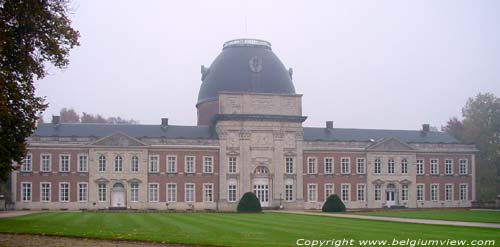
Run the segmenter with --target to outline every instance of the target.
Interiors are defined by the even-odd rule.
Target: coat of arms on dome
[[[258,73],[261,72],[262,68],[262,59],[257,57],[256,55],[249,60],[249,66],[252,72]]]

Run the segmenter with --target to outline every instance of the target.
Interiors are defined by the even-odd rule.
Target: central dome
[[[222,51],[208,68],[202,66],[202,84],[199,92],[197,105],[208,101],[217,100],[219,92],[223,91],[236,92],[263,93],[286,94],[295,94],[295,89],[292,80],[292,70],[287,70],[279,59],[272,51],[270,42],[254,39],[236,39],[224,43]]]

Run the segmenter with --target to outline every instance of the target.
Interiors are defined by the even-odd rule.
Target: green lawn
[[[459,210],[455,211],[445,210],[427,210],[423,211],[410,211],[378,212],[370,212],[356,213],[354,214],[364,215],[381,216],[406,218],[423,219],[448,220],[453,221],[481,222],[488,223],[500,223],[500,211],[477,211]]]
[[[500,229],[427,225],[349,219],[318,216],[297,215],[276,213],[252,214],[185,213],[90,213],[68,212],[49,212],[4,219],[0,219],[0,232],[46,234],[55,235],[154,241],[162,242],[214,245],[247,246],[295,246],[296,240],[300,238],[311,239],[341,239],[345,238],[358,240],[369,239],[421,239],[462,239],[466,240],[479,239],[496,240],[497,246],[500,241]]]

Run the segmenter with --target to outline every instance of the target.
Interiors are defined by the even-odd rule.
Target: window
[[[59,184],[60,188],[59,201],[64,202],[70,201],[69,200],[69,183],[61,183]]]
[[[27,154],[25,158],[23,159],[21,169],[22,172],[31,172],[32,170],[32,156],[31,154]]]
[[[235,157],[229,157],[228,160],[228,173],[233,174],[237,172],[237,158]]]
[[[389,159],[388,162],[388,174],[394,174],[395,172],[395,164],[394,159]]]
[[[438,160],[436,159],[432,159],[430,162],[430,173],[433,175],[437,175],[439,172],[438,164]]]
[[[59,162],[60,161],[59,167],[60,172],[69,172],[70,170],[70,155],[66,154],[62,154],[58,157],[60,158]]]
[[[402,185],[401,197],[402,201],[408,201],[409,195],[409,189],[408,185]]]
[[[81,202],[86,202],[88,197],[88,184],[86,183],[78,183],[78,200]]]
[[[195,173],[195,157],[193,156],[185,156],[185,173]]]
[[[32,185],[31,183],[23,182],[22,185],[22,201],[28,202],[31,201],[32,197]]]
[[[356,170],[357,174],[364,174],[366,173],[365,168],[365,159],[363,158],[358,158],[357,161],[357,168]]]
[[[341,187],[341,191],[342,201],[345,202],[349,201],[349,199],[350,185],[348,184],[342,184]]]
[[[115,158],[114,171],[117,172],[122,172],[123,170],[123,160],[122,156],[118,155]]]
[[[417,184],[417,201],[423,201],[424,199],[424,185],[422,184]]]
[[[100,183],[102,184],[98,184],[98,201],[103,202],[104,202],[108,199],[106,198],[107,196],[107,191],[106,184]]]
[[[173,183],[169,183],[168,185],[167,183],[167,202],[176,202],[177,200],[177,184]]]
[[[465,201],[463,200],[468,200],[468,184],[460,184],[460,200]]]
[[[375,159],[374,164],[374,173],[377,174],[381,174],[381,160],[379,159]]]
[[[424,175],[425,170],[424,169],[424,160],[420,159],[416,161],[416,169],[417,175]]]
[[[139,159],[135,154],[133,157],[132,155],[131,162],[131,172],[138,172],[139,170]]]
[[[333,158],[329,157],[328,157],[324,159],[325,169],[324,167],[325,171],[325,174],[333,174],[334,172],[334,163]]]
[[[88,172],[88,156],[86,155],[79,155],[78,160],[78,172]]]
[[[231,202],[236,202],[237,198],[237,189],[236,184],[229,184],[228,187],[228,201]]]
[[[326,184],[324,185],[325,187],[325,196],[324,200],[326,201],[326,200],[330,195],[334,194],[334,184]]]
[[[50,202],[51,200],[51,183],[41,183],[40,190],[40,201],[43,202]]]
[[[159,171],[159,155],[150,155],[149,158],[149,172],[156,173],[160,172]],[[167,160],[169,157],[171,156],[167,156]]]
[[[308,184],[308,201],[311,202],[316,202],[317,200],[317,185],[315,184]]]
[[[358,184],[357,187],[357,200],[360,201],[364,201],[365,199],[365,187],[367,187],[363,184]]]
[[[149,198],[149,202],[158,202],[158,186],[160,186],[156,183],[150,183],[149,186],[149,194],[148,192]]]
[[[176,173],[177,171],[177,157],[175,156],[167,156],[167,173]]]
[[[40,164],[40,168],[41,172],[50,172],[51,170],[51,155],[49,154],[43,154],[41,155]]]
[[[445,174],[448,175],[452,175],[453,173],[453,160],[450,159],[446,159],[445,162]]]
[[[316,174],[317,172],[317,168],[316,170],[317,166],[317,159],[312,157],[309,157],[308,160],[308,174]]]
[[[205,156],[203,157],[204,159],[203,172],[206,173],[213,173],[213,156]]]
[[[294,159],[291,157],[286,157],[285,160],[285,172],[288,174],[293,174],[294,172]]]
[[[375,193],[374,198],[376,201],[380,201],[381,199],[381,185],[375,185]]]
[[[404,174],[408,174],[408,163],[407,159],[402,159],[401,164],[401,173]]]
[[[460,175],[467,175],[468,171],[468,164],[467,159],[461,159],[459,162],[459,171]]]
[[[453,185],[451,184],[446,184],[445,187],[445,200],[448,201],[452,201],[453,199]]]
[[[195,200],[195,184],[191,183],[187,183],[186,185],[185,183],[185,202],[194,202]]]
[[[204,184],[204,192],[203,190],[204,198],[204,202],[213,202],[213,184]]]
[[[291,201],[295,200],[293,198],[293,184],[286,184],[285,187],[285,201]]]
[[[131,182],[130,187],[131,193],[130,191],[131,196],[130,200],[133,202],[138,202],[139,200],[139,184],[137,183],[132,183]]]
[[[437,184],[431,184],[431,200],[434,201],[438,201],[439,193],[438,195],[439,191],[439,185]]]
[[[103,172],[106,171],[106,157],[103,155],[99,155],[98,162],[98,168],[99,172]]]
[[[341,161],[341,173],[344,174],[349,174],[350,172],[350,159],[348,158],[342,158]]]

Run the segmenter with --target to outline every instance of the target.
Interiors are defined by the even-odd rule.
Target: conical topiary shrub
[[[242,197],[239,202],[237,209],[237,212],[242,213],[252,213],[261,212],[262,210],[261,205],[259,200],[253,192],[246,192]]]
[[[325,212],[344,212],[346,209],[344,204],[337,194],[333,194],[328,197],[322,208],[322,211]]]

